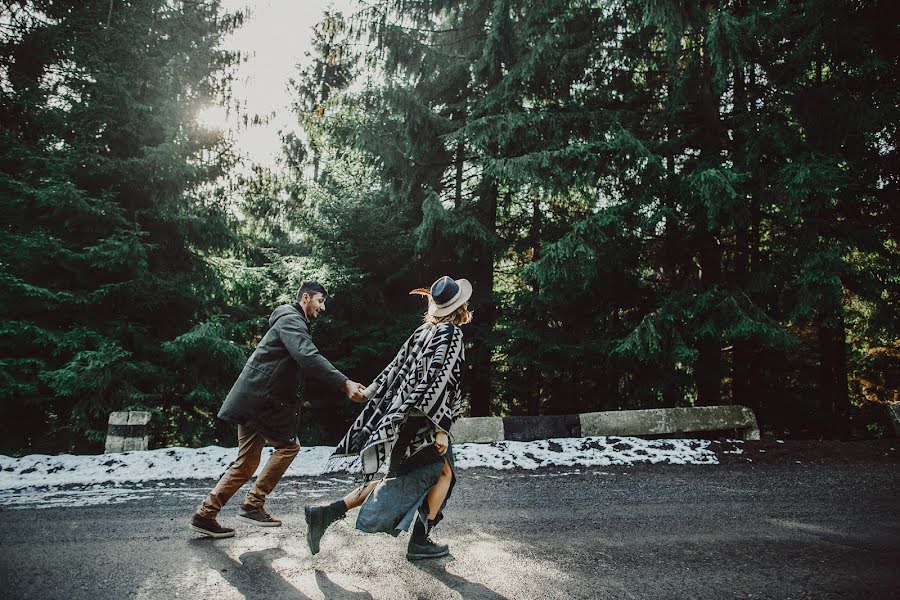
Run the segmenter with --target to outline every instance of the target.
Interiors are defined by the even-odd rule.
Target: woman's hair
[[[470,323],[473,320],[474,312],[468,309],[468,302],[459,307],[451,314],[441,317],[434,316],[430,310],[424,315],[424,323],[437,324],[448,322],[458,326]],[[432,307],[430,303],[429,308]]]

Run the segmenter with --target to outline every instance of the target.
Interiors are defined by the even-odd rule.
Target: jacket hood
[[[306,321],[308,325],[309,322],[302,310],[301,311],[297,305],[281,305],[276,308],[269,317],[269,326],[272,327],[281,318],[287,315],[298,315]]]

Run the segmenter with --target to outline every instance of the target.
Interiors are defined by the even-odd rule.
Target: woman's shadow
[[[508,600],[507,598],[481,584],[473,582],[451,573],[446,570],[448,561],[443,559],[434,561],[412,561],[413,566],[430,575],[451,589],[460,593],[461,597],[467,600],[471,599],[478,600]]]
[[[237,560],[232,559],[222,547],[204,539],[193,539],[188,542],[194,551],[209,567],[214,569],[247,600],[311,600],[276,571],[272,565],[273,561],[287,555],[286,551],[279,547],[243,553]],[[343,588],[331,581],[325,573],[317,569],[315,573],[316,582],[325,597],[330,598],[352,600],[371,600],[372,596],[366,592],[353,592]]]

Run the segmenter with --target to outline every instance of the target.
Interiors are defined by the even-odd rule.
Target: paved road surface
[[[336,524],[324,539],[322,553],[312,558],[305,545],[302,504],[312,499],[332,500],[344,486],[341,480],[286,479],[268,507],[285,520],[282,528],[265,530],[237,523],[229,505],[222,521],[237,526],[238,537],[217,541],[196,537],[186,527],[193,507],[214,482],[181,482],[164,488],[139,490],[125,503],[71,508],[36,508],[24,505],[0,507],[0,596],[9,598],[122,599],[168,599],[443,598],[516,599],[521,598],[800,599],[900,597],[900,509],[896,463],[805,464],[783,461],[776,464],[736,464],[713,466],[656,465],[540,471],[465,470],[437,536],[451,545],[451,557],[413,565],[404,559],[406,537],[362,535],[351,528],[351,519]],[[77,492],[84,497],[110,491],[98,489]]]

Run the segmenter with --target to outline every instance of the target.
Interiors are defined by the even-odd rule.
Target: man
[[[295,304],[278,306],[269,318],[269,329],[247,362],[227,397],[218,415],[221,419],[238,424],[238,456],[211,492],[198,508],[191,521],[192,530],[214,538],[233,537],[234,530],[217,524],[216,517],[225,504],[252,476],[259,464],[263,447],[268,443],[276,448],[239,508],[238,518],[254,525],[270,527],[281,525],[281,521],[271,516],[264,508],[265,497],[272,491],[299,451],[300,446],[295,440],[300,411],[300,397],[307,377],[314,377],[345,393],[352,401],[365,402],[364,386],[351,380],[339,371],[318,351],[311,338],[309,329],[311,321],[324,312],[328,292],[316,281],[305,281],[298,290]]]

